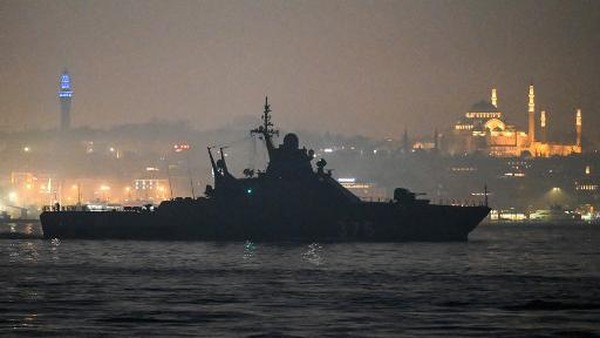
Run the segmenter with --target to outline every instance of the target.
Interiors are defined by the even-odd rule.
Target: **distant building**
[[[577,110],[575,119],[576,139],[573,144],[560,144],[548,142],[546,138],[546,116],[545,111],[541,111],[540,124],[541,139],[536,139],[535,104],[534,86],[530,84],[529,89],[528,116],[528,131],[521,130],[517,127],[506,122],[498,106],[498,99],[496,89],[492,89],[491,101],[481,101],[475,104],[471,108],[454,126],[447,140],[446,150],[452,153],[472,153],[479,152],[498,157],[530,156],[535,157],[566,156],[582,152],[581,141],[582,124],[581,109]]]
[[[58,94],[59,99],[61,107],[60,126],[61,130],[66,130],[70,129],[71,121],[70,111],[71,107],[71,102],[73,94],[73,91],[71,87],[71,78],[66,68],[60,76],[60,88]]]

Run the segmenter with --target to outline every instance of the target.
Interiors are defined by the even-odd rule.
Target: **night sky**
[[[441,130],[453,124],[474,102],[488,98],[492,87],[498,88],[499,106],[510,121],[526,129],[527,85],[535,83],[538,108],[547,110],[550,127],[564,126],[569,133],[576,106],[583,109],[585,135],[599,137],[600,115],[600,1],[251,1],[0,1],[0,124],[4,128],[56,128],[59,122],[58,83],[60,72],[66,66],[72,75],[75,89],[72,111],[72,126],[108,127],[114,125],[155,120],[187,120],[200,130],[218,127],[261,112],[265,94],[271,98],[276,123],[288,130],[312,130],[380,137],[400,137],[405,127],[415,134],[429,135],[435,127]]]

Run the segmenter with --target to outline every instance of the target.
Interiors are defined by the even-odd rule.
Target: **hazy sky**
[[[550,125],[572,123],[576,106],[584,109],[584,132],[590,134],[600,127],[600,1],[366,1],[221,1],[22,1],[0,0],[0,124],[16,127],[55,127],[59,124],[58,85],[60,71],[67,66],[72,75],[75,91],[72,112],[72,125],[101,127],[154,119],[186,119],[201,130],[223,125],[243,115],[260,115],[265,94],[271,98],[276,123],[288,130],[307,129],[373,136],[400,136],[405,127],[426,135],[450,125],[476,101],[489,98],[490,88],[498,87],[499,104],[509,120],[525,127],[528,83],[535,82],[538,107],[548,110]]]

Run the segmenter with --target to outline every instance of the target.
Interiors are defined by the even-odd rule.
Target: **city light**
[[[60,85],[59,98],[64,99],[68,99],[72,97],[73,93],[71,89],[71,82],[69,73],[65,71],[61,74],[60,81]]]
[[[191,149],[191,146],[188,144],[175,144],[173,147],[175,152],[177,152],[177,153],[185,151]]]

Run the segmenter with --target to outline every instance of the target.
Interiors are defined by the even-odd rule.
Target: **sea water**
[[[9,239],[0,240],[0,334],[11,336],[196,336],[219,337],[244,336],[335,337],[360,336],[374,337],[493,336],[600,336],[600,226],[481,225],[466,243],[258,243],[251,240],[239,243]]]

